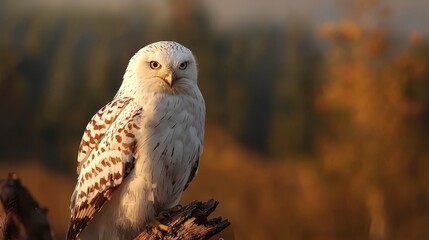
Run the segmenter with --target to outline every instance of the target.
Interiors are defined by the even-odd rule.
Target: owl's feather
[[[92,119],[87,126],[80,146],[79,157],[79,165],[78,169],[79,175],[78,181],[72,197],[71,210],[72,214],[67,235],[67,239],[75,239],[78,234],[85,228],[88,223],[103,206],[105,202],[111,198],[111,195],[127,176],[134,167],[135,159],[135,148],[137,143],[134,132],[139,129],[138,123],[142,113],[142,108],[133,103],[132,98],[119,98],[111,102],[100,110]]]

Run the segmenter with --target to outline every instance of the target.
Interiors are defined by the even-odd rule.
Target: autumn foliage
[[[428,183],[425,171],[429,166],[427,144],[427,125],[425,121],[427,110],[428,61],[423,52],[427,50],[419,33],[411,33],[407,45],[402,49],[393,49],[388,31],[380,27],[366,28],[356,20],[346,20],[322,25],[319,30],[320,35],[329,41],[330,45],[326,54],[325,71],[325,85],[316,103],[319,110],[323,116],[325,127],[320,138],[320,160],[328,180],[332,182],[340,181],[347,186],[349,194],[353,194],[366,212],[366,221],[370,239],[424,239],[428,232],[420,227],[428,223],[427,212],[421,210],[428,208]]]

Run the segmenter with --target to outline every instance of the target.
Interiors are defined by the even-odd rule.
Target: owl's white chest
[[[112,198],[100,212],[99,218],[113,220],[119,234],[133,236],[142,231],[145,225],[154,219],[159,211],[173,207],[177,205],[191,173],[192,167],[199,158],[202,151],[204,131],[204,114],[201,118],[197,113],[204,112],[204,103],[202,99],[173,97],[168,98],[156,99],[143,106],[144,115],[140,124],[141,128],[136,135],[138,141],[135,158],[135,165],[133,169],[121,185],[115,192]],[[107,233],[112,236],[116,233]]]

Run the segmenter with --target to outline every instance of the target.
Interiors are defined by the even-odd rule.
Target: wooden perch
[[[10,173],[6,180],[0,180],[0,239],[26,239],[49,240],[53,239],[53,238],[50,226],[46,216],[47,208],[41,208],[31,195],[26,188],[22,186],[18,176],[14,173]]]
[[[206,218],[217,208],[218,202],[212,199],[207,202],[199,202],[195,201],[187,205],[176,211],[172,212],[167,216],[160,220],[161,223],[170,227],[170,232],[161,232],[162,236],[162,239],[172,240],[173,239],[208,239],[223,230],[231,224],[226,220],[222,220],[220,217],[209,220]],[[154,233],[152,229],[148,229],[135,238],[134,240],[153,240],[160,239],[161,237]]]
[[[10,173],[6,180],[0,180],[0,240],[30,239],[41,240],[50,240],[54,238],[48,221],[46,215],[46,209],[40,207],[25,187],[22,186],[18,176],[14,173]],[[197,240],[208,239],[223,230],[231,224],[226,220],[222,220],[220,217],[208,220],[207,217],[216,209],[218,202],[212,199],[207,202],[199,202],[195,201],[175,211],[168,212],[160,222],[170,227],[170,232],[153,233],[153,229],[147,229],[133,240],[153,240],[162,238],[167,240],[178,239],[193,239]]]

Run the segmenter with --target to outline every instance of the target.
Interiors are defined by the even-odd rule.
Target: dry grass
[[[264,157],[240,147],[224,130],[211,126],[207,130],[207,135],[204,156],[202,160],[198,175],[183,196],[182,203],[186,203],[196,199],[203,200],[214,198],[220,201],[220,205],[214,215],[219,215],[230,220],[233,224],[222,236],[227,239],[235,238],[240,239],[253,239],[282,238],[288,236],[300,238],[308,235],[307,227],[302,227],[302,222],[310,225],[316,221],[315,214],[321,216],[325,215],[324,203],[319,201],[323,193],[317,172],[312,166],[304,164],[298,164],[265,163],[260,160]],[[75,183],[75,178],[72,174],[66,175],[48,169],[36,163],[27,163],[23,164],[0,164],[0,176],[6,177],[8,172],[14,171],[18,173],[24,185],[30,190],[41,205],[48,207],[48,215],[54,231],[59,239],[63,236],[68,222],[69,212],[68,208],[70,196]],[[325,233],[316,230],[315,234],[320,235]],[[295,225],[301,228],[296,229]]]
[[[219,200],[220,204],[213,216],[221,216],[230,220],[233,224],[225,232],[220,235],[226,239],[368,239],[370,228],[370,218],[363,194],[353,189],[345,179],[328,176],[315,161],[296,161],[289,163],[278,161],[271,161],[241,146],[222,130],[210,125],[207,129],[205,150],[198,174],[182,198],[182,203],[187,203],[193,200],[205,200],[212,198]],[[8,172],[13,171],[17,172],[20,176],[24,185],[32,192],[39,203],[49,208],[48,216],[58,239],[63,238],[69,215],[69,200],[76,178],[71,174],[66,176],[33,163],[23,165],[5,164],[0,165],[0,176],[6,177]],[[420,233],[425,232],[419,228]]]
[[[227,234],[234,234],[236,239],[336,239],[364,238],[368,237],[366,229],[355,228],[355,226],[362,226],[364,206],[353,195],[345,184],[338,183],[333,186],[328,184],[314,162],[298,161],[287,163],[268,159],[242,147],[227,134],[220,129],[210,126],[207,130],[207,141],[199,173],[189,189],[183,196],[183,202],[187,202],[193,199],[206,199],[212,197],[220,200],[220,206],[216,213],[231,220],[232,226]],[[347,195],[348,202],[341,197]]]

